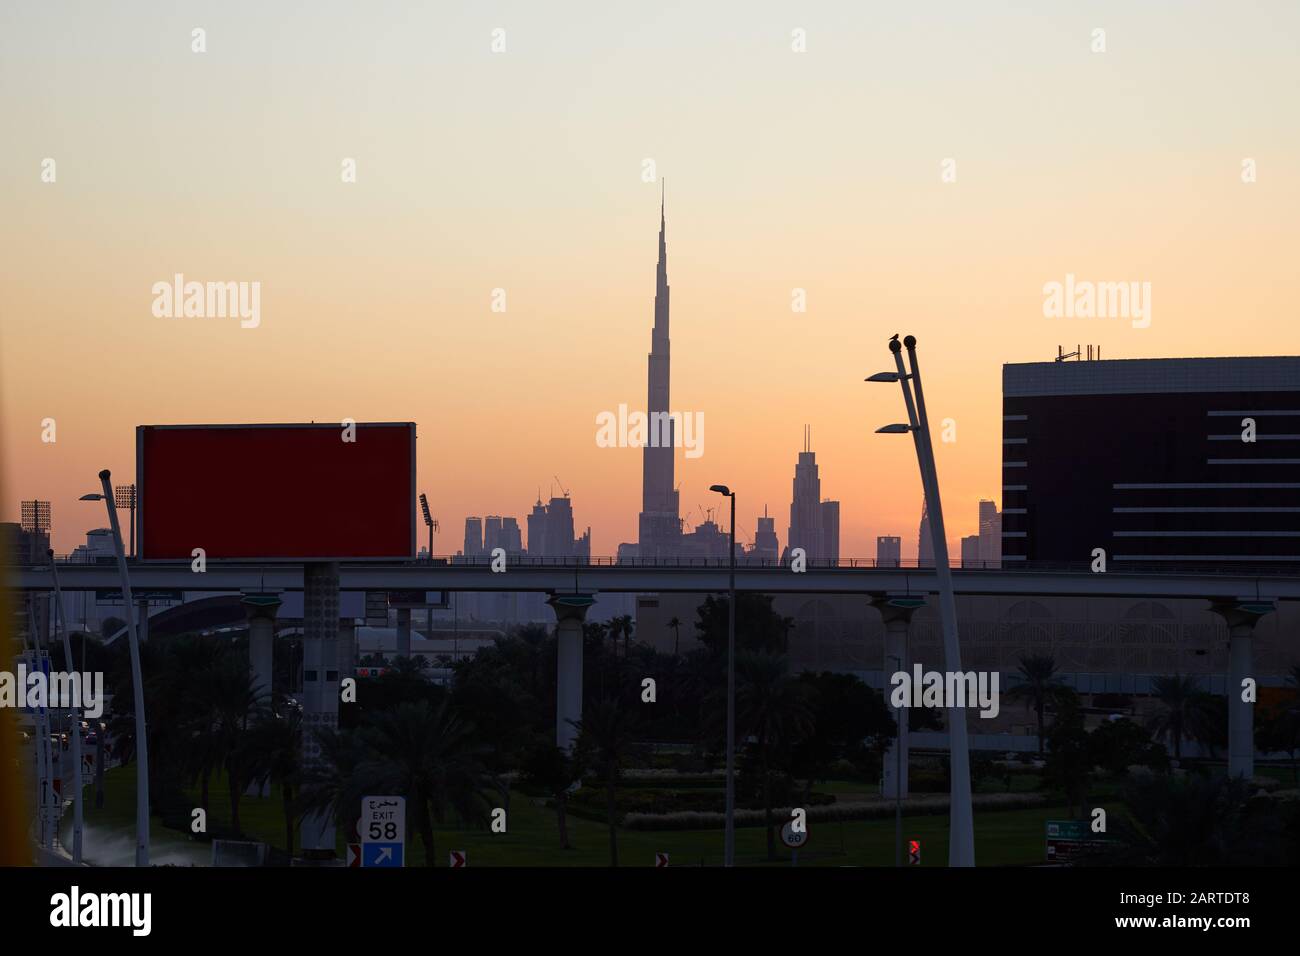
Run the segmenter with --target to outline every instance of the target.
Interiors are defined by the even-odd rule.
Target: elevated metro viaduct
[[[600,592],[725,592],[728,588],[728,563],[565,563],[524,558],[495,573],[486,563],[450,564],[436,562],[350,563],[338,565],[338,588],[344,591],[527,591],[548,593],[558,624],[557,745],[571,747],[582,712],[582,624]],[[1216,573],[1199,570],[1115,570],[1107,571],[1029,569],[953,571],[955,592],[966,595],[1205,599],[1229,625],[1229,773],[1251,777],[1254,769],[1253,705],[1240,699],[1242,683],[1253,676],[1252,636],[1256,622],[1279,602],[1300,600],[1300,574],[1269,570]],[[798,573],[785,566],[736,566],[737,591],[792,594],[859,594],[881,612],[886,630],[886,654],[899,658],[907,670],[907,630],[913,613],[937,587],[935,571],[927,568],[811,567]],[[304,590],[304,572],[301,565],[211,562],[203,572],[194,572],[188,562],[136,562],[129,567],[133,590],[180,590],[190,592],[242,592],[249,596]],[[62,590],[112,590],[118,586],[117,569],[111,564],[60,563]],[[53,589],[48,567],[11,568],[11,587],[36,592]],[[897,711],[900,746],[907,750],[906,709]],[[265,630],[266,610],[254,602],[249,625],[259,618]],[[905,778],[896,781],[886,778],[886,793],[906,788]],[[884,766],[894,764],[892,748]]]

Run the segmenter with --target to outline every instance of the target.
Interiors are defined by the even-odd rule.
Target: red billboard
[[[195,548],[202,548],[207,560],[287,561],[413,559],[415,548],[415,423],[250,424],[246,425],[153,425],[137,427],[138,541],[143,560],[191,560]]]

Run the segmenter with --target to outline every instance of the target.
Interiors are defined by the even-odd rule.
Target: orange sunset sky
[[[1293,2],[947,3],[720,2],[716,3],[48,3],[0,6],[0,262],[0,520],[16,520],[21,498],[51,499],[57,551],[69,551],[105,521],[101,505],[76,502],[106,466],[123,482],[134,477],[134,426],[144,423],[412,420],[419,424],[419,481],[442,525],[438,554],[458,550],[466,514],[523,515],[560,477],[599,556],[636,537],[642,452],[596,446],[596,414],[645,404],[661,186],[643,179],[645,159],[666,182],[672,318],[672,408],[705,416],[704,456],[676,461],[684,517],[696,523],[716,481],[738,489],[740,537],[748,541],[766,504],[785,543],[795,458],[809,423],[826,496],[842,501],[842,556],[873,557],[877,534],[902,534],[905,556],[914,556],[922,493],[910,440],[871,432],[904,416],[899,389],[861,381],[892,363],[885,343],[893,332],[917,334],[932,421],[954,418],[958,440],[935,446],[951,541],[975,531],[978,498],[1000,499],[1001,363],[1050,360],[1060,345],[1099,344],[1106,358],[1300,353],[1300,110],[1300,6]],[[261,326],[244,330],[235,318],[155,318],[151,287],[179,272],[192,281],[261,282]],[[1066,278],[1151,282],[1152,321],[1044,318],[1043,285]],[[506,289],[507,312],[491,312],[492,289]],[[807,312],[791,311],[793,289],[806,289]],[[56,420],[56,442],[41,441],[45,418]],[[341,164],[355,159],[356,182],[342,182]],[[941,180],[943,160],[955,159],[956,181]],[[192,50],[194,28],[205,30],[206,52]],[[1257,181],[1243,182],[1243,160],[1253,160]]]

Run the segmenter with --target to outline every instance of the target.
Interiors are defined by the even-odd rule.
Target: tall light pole
[[[135,742],[137,766],[136,866],[149,867],[149,807],[147,738],[140,653],[131,588],[113,490],[110,470],[104,469],[99,474],[103,493],[82,495],[80,501],[101,500],[105,502],[114,542],[115,554],[123,592],[123,602],[131,660],[135,717]]]
[[[896,760],[895,795],[896,810],[895,815],[896,826],[895,845],[895,867],[902,867],[902,739],[902,726],[900,721],[895,724],[897,737],[895,744]],[[899,657],[889,654],[889,659],[895,661],[896,673],[903,671],[902,662]]]
[[[728,643],[727,656],[726,781],[725,833],[724,840],[724,867],[734,867],[734,815],[735,805],[734,782],[735,700],[735,627],[737,615],[735,580],[735,520],[736,496],[726,485],[712,485],[710,490],[730,498]]]
[[[81,735],[81,713],[78,700],[73,699],[71,709],[71,751],[74,770],[72,776],[74,809],[73,850],[73,862],[78,865],[82,862],[83,804]],[[63,612],[63,603],[57,567],[54,557],[54,552],[51,548],[47,553],[51,571],[54,590],[55,616],[55,630],[61,634],[65,668],[70,674],[75,671],[67,625]]]
[[[116,508],[129,511],[129,536],[130,547],[127,553],[133,558],[136,552],[135,529],[136,493],[136,485],[132,483],[127,485],[118,485],[115,490],[114,504]]]
[[[877,433],[892,434],[912,432],[929,516],[940,603],[939,609],[944,640],[945,668],[951,674],[961,673],[961,665],[954,595],[935,464],[916,352],[916,338],[909,334],[900,345],[897,334],[890,339],[889,348],[895,359],[896,371],[876,373],[866,380],[874,382],[900,382],[910,424],[890,424],[877,429]],[[965,710],[951,705],[947,710],[951,766],[949,866],[975,866],[968,735]],[[911,371],[905,368],[901,353],[903,347],[907,348]]]
[[[420,492],[419,497],[424,522],[428,529],[428,556],[431,565],[433,563],[434,541],[434,532],[437,527],[437,522],[432,518],[428,503],[427,496]],[[426,610],[426,623],[429,640],[433,639],[433,627],[432,606]]]

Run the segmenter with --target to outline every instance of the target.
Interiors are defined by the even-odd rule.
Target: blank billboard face
[[[140,555],[147,560],[190,560],[200,547],[207,560],[284,561],[410,559],[415,548],[415,427],[413,423],[357,423],[350,428],[335,424],[140,426],[137,430]]]

